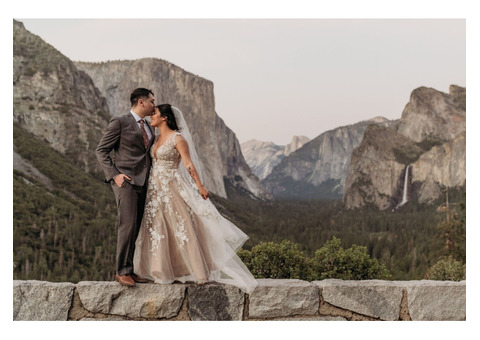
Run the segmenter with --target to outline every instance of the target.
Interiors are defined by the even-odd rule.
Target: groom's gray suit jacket
[[[103,136],[96,149],[96,156],[105,174],[106,182],[110,182],[115,176],[121,173],[128,175],[131,179],[130,184],[139,186],[143,186],[147,180],[151,164],[151,159],[149,154],[149,150],[154,141],[154,133],[147,120],[145,120],[146,124],[152,133],[152,137],[147,148],[145,148],[142,133],[135,119],[131,113],[126,114],[128,115],[113,117],[103,135]],[[113,150],[113,158],[111,153]]]
[[[149,151],[154,142],[154,133],[147,121],[146,126],[153,133],[149,143],[145,148],[142,132],[131,112],[130,113],[123,116],[112,118],[96,150],[97,158],[105,174],[106,182],[111,182],[117,205],[118,213],[118,219],[117,224],[118,228],[116,262],[116,271],[118,275],[130,275],[134,273],[133,262],[135,243],[141,223],[144,210],[147,184],[151,163]],[[112,181],[113,177],[121,173],[131,177],[131,181],[124,181],[120,188]]]

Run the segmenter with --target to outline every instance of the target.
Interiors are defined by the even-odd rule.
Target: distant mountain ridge
[[[463,187],[466,183],[466,89],[452,84],[448,94],[426,87],[421,87],[414,90],[400,120],[394,126],[388,127],[370,126],[366,131],[361,145],[353,151],[343,198],[345,205],[349,208],[357,208],[371,204],[382,210],[397,207],[402,200],[405,188],[407,200],[417,200],[421,202],[430,202],[439,197],[444,187]],[[407,167],[409,171],[406,175]]]
[[[327,131],[302,146],[287,156],[283,156],[281,148],[271,143],[250,141],[242,148],[249,149],[251,166],[256,170],[260,178],[266,172],[271,172],[262,179],[262,183],[275,198],[284,199],[342,199],[347,208],[356,208],[372,204],[381,210],[398,207],[412,199],[421,202],[431,202],[439,197],[446,186],[458,188],[466,185],[466,89],[452,84],[448,94],[426,87],[421,87],[412,91],[411,97],[402,114],[401,119],[392,121],[380,117]]]
[[[310,140],[308,137],[302,136],[294,136],[289,144],[284,146],[274,144],[273,142],[264,142],[253,139],[241,144],[241,149],[246,161],[255,175],[261,180],[268,176],[274,167],[285,157],[289,155]]]
[[[310,199],[314,198],[331,199],[338,199],[342,197],[352,151],[361,143],[365,129],[370,125],[374,124],[388,126],[395,123],[383,117],[376,117],[369,120],[350,125],[337,128],[323,133],[307,143],[280,161],[262,182],[274,197],[285,199]]]

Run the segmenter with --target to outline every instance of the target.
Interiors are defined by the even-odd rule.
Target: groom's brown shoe
[[[116,280],[122,285],[127,286],[136,286],[135,282],[131,276],[129,275],[115,275]]]
[[[133,280],[137,283],[146,283],[150,282],[150,280],[143,278],[140,277],[135,274],[132,274],[132,276]]]

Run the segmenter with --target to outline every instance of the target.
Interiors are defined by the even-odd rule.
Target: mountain
[[[342,197],[344,185],[353,149],[360,145],[365,129],[372,124],[389,126],[394,123],[382,117],[377,117],[370,120],[364,121],[351,125],[340,127],[323,133],[286,157],[279,162],[262,182],[273,195],[278,198],[308,199],[312,198],[333,199],[338,199]]]
[[[252,197],[269,200],[270,196],[257,178],[252,173],[242,154],[240,145],[233,131],[229,129],[215,111],[215,100],[212,82],[186,71],[181,68],[163,60],[152,58],[145,59],[96,63],[75,62],[77,68],[87,73],[105,98],[112,115],[122,115],[127,113],[130,108],[129,97],[132,90],[137,87],[145,87],[150,89],[154,92],[157,104],[164,103],[169,103],[180,108],[184,115],[195,143],[201,164],[199,165],[204,175],[205,186],[221,197],[227,197],[225,181],[229,182],[234,187]]]
[[[253,139],[241,144],[241,149],[247,163],[250,167],[253,173],[261,180],[267,177],[275,166],[285,157],[302,146],[310,140],[308,137],[302,136],[294,136],[290,144],[283,146],[277,145],[271,142],[264,142]]]
[[[372,126],[367,129],[361,145],[353,151],[344,192],[343,200],[347,208],[357,208],[371,204],[382,210],[398,207],[401,203],[413,199],[422,202],[430,202],[439,197],[444,187],[460,187],[465,185],[466,177],[466,89],[451,84],[449,94],[431,88],[421,87],[413,91],[400,119],[395,126],[387,127]]]
[[[106,101],[87,74],[77,69],[73,62],[39,37],[28,32],[21,22],[14,21],[13,26],[14,43],[13,44],[13,121],[18,124],[38,138],[46,140],[53,149],[65,155],[75,164],[81,167],[88,172],[100,171],[94,152],[95,148],[110,117],[109,109]]]

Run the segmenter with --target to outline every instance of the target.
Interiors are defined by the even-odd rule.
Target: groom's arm
[[[121,127],[120,123],[117,117],[113,117],[110,121],[96,149],[96,153],[97,159],[101,166],[105,174],[106,182],[110,182],[114,177],[120,173],[116,168],[110,156],[111,152],[120,139]]]

